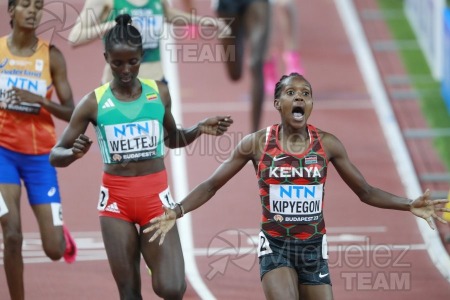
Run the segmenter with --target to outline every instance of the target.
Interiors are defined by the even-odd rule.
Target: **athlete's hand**
[[[22,102],[33,103],[42,104],[44,100],[45,99],[41,96],[37,95],[26,90],[21,89],[14,87],[13,88],[9,90],[8,89],[6,103],[16,105],[21,103]]]
[[[218,117],[213,117],[206,119],[199,123],[199,128],[202,134],[206,134],[218,136],[222,135],[227,131],[229,126],[233,123],[233,121],[230,116],[216,116]]]
[[[176,214],[175,210],[173,210],[165,206],[163,206],[165,213],[162,215],[152,219],[150,222],[150,226],[143,230],[143,233],[148,233],[152,231],[155,231],[152,236],[149,240],[149,242],[153,242],[155,240],[160,236],[159,245],[162,245],[166,234],[175,225],[176,219]]]
[[[431,192],[427,189],[423,195],[419,197],[411,203],[410,211],[415,215],[422,218],[426,220],[431,228],[436,229],[433,222],[433,218],[445,224],[447,222],[436,214],[438,211],[445,212],[450,212],[450,208],[440,207],[439,206],[450,201],[446,199],[431,200],[430,197]]]
[[[72,149],[74,156],[78,159],[82,157],[87,153],[91,146],[93,141],[87,136],[83,134],[80,134],[79,136],[74,142]]]

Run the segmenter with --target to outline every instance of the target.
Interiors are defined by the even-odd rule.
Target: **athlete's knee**
[[[228,73],[229,77],[232,81],[239,81],[241,79],[242,75],[242,71],[235,68],[230,68],[232,69],[228,69]]]
[[[61,259],[64,253],[64,248],[63,246],[53,247],[47,247],[43,246],[43,250],[47,257],[54,261],[57,261]]]
[[[139,291],[132,289],[126,289],[124,290],[120,290],[119,295],[120,293],[120,299],[135,300],[141,300],[143,299],[142,296]]]
[[[235,81],[239,81],[241,79],[241,75],[236,73],[230,73],[229,76],[231,80],[237,82]]]
[[[10,252],[21,252],[23,241],[23,236],[21,232],[17,231],[13,231],[9,232],[6,232],[4,237],[3,238],[4,246],[4,250]]]
[[[153,287],[155,293],[160,297],[164,299],[171,299],[175,300],[178,299],[182,299],[186,289],[186,284],[185,280],[181,280],[183,281],[176,283],[178,282],[171,281],[173,282],[166,282],[165,284],[161,284]]]
[[[262,72],[264,63],[264,57],[258,54],[256,54],[252,56],[250,60],[250,68],[253,74],[257,74],[262,76]]]
[[[131,283],[118,283],[117,286],[119,291],[120,297],[120,299],[135,300],[142,300],[142,296],[140,292],[140,288],[136,284],[129,282]]]
[[[51,260],[56,261],[61,259],[64,253],[65,249],[65,243],[61,240],[55,240],[49,241],[43,240],[42,242],[43,250],[47,257],[49,257]]]

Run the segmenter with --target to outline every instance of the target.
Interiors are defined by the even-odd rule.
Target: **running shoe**
[[[77,252],[77,247],[75,241],[70,234],[70,233],[67,228],[63,225],[63,231],[66,244],[66,248],[63,257],[65,261],[65,262],[70,264],[74,262],[76,260]]]

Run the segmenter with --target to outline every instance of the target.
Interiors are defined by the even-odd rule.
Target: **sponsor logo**
[[[278,156],[273,158],[273,161],[279,161],[284,159],[288,157],[289,156],[283,155],[282,156]]]
[[[10,61],[9,59],[9,64],[12,66],[27,66],[33,63],[29,61],[15,60],[11,59]]]
[[[291,217],[287,216],[285,219],[285,222],[311,222],[320,220],[318,215],[315,216],[309,216]]]
[[[102,107],[102,109],[108,108],[115,107],[115,106],[112,100],[110,99],[112,98],[108,98],[107,100]]]
[[[51,187],[48,192],[47,194],[49,197],[53,197],[54,196],[56,192],[56,188],[55,187]]]
[[[283,216],[282,216],[278,214],[274,216],[273,219],[278,222],[283,222],[283,218],[284,220]]]
[[[43,71],[43,69],[44,63],[42,59],[37,59],[35,62],[35,70],[38,71]]]
[[[1,62],[0,63],[0,68],[4,68],[7,64],[9,60],[10,59],[6,58]]]
[[[118,162],[122,161],[122,156],[119,154],[115,154],[112,156],[112,160],[115,162]]]
[[[107,206],[105,210],[111,212],[116,213],[120,213],[120,211],[116,202],[113,202],[113,203]]]
[[[317,156],[313,155],[315,156],[309,156],[305,158],[305,165],[313,164],[317,164]]]
[[[326,274],[319,273],[319,278],[323,278],[329,275],[329,273],[324,273]]]

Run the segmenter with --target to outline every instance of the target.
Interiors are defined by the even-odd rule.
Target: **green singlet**
[[[119,100],[113,95],[109,82],[94,90],[98,104],[97,123],[95,128],[103,161],[106,164],[113,164],[145,160],[161,157],[164,155],[164,141],[163,122],[165,111],[165,107],[161,100],[157,85],[154,80],[139,79],[142,86],[142,93],[138,99],[128,102]]]

